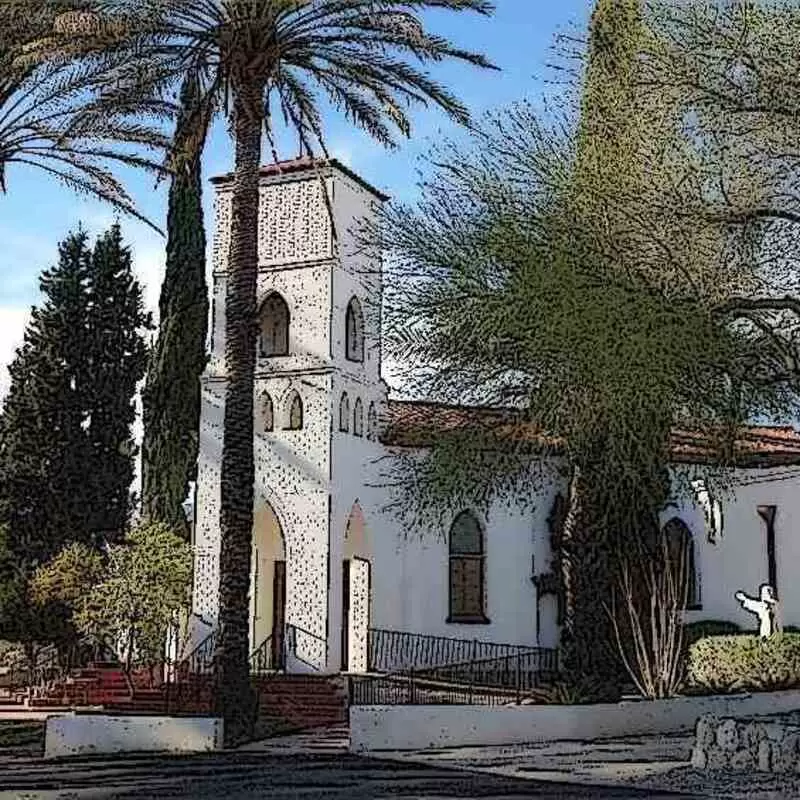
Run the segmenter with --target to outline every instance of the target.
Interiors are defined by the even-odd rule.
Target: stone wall
[[[695,744],[691,761],[693,767],[699,769],[723,769],[781,773],[800,773],[800,717],[795,715],[749,718],[734,718],[705,715],[697,721]]]

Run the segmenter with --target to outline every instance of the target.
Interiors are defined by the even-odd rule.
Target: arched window
[[[364,320],[360,304],[357,298],[353,296],[348,305],[346,315],[346,358],[351,361],[358,362],[363,362],[364,358]]]
[[[288,306],[283,298],[278,293],[272,293],[266,298],[261,307],[259,314],[260,337],[259,348],[260,355],[264,357],[285,356],[289,354],[289,336],[290,318]]]
[[[353,434],[359,437],[363,436],[363,406],[360,398],[357,398],[354,405],[353,420]]]
[[[451,526],[449,538],[449,611],[448,622],[488,622],[485,613],[485,559],[483,531],[479,522],[471,512],[465,511],[458,515]]]
[[[343,393],[340,400],[339,411],[339,428],[340,432],[348,432],[349,428],[350,406],[348,397],[346,393]]]
[[[370,403],[367,419],[367,437],[371,440],[375,439],[377,435],[377,420],[375,407],[374,403]]]
[[[288,408],[289,412],[287,429],[291,430],[301,430],[303,427],[303,405],[299,394],[295,390],[290,397]]]
[[[274,428],[274,412],[272,399],[268,393],[264,392],[260,397],[259,404],[258,429],[262,432],[271,432]]]
[[[700,607],[701,603],[699,578],[696,565],[694,539],[690,530],[680,518],[674,517],[667,522],[663,529],[667,545],[670,564],[677,572],[683,564],[688,582],[686,608],[691,609]],[[678,587],[678,592],[682,591],[682,587]]]

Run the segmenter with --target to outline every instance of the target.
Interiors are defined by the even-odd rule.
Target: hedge
[[[763,691],[800,687],[800,634],[783,632],[764,640],[755,635],[714,636],[701,639],[690,647],[687,673],[689,690],[710,692]]]
[[[701,620],[685,624],[684,627],[684,639],[687,648],[702,638],[710,636],[733,635],[740,633],[740,627],[737,623],[724,620]]]

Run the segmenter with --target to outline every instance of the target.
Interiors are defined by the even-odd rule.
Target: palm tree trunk
[[[619,673],[615,654],[613,627],[606,607],[610,605],[613,576],[613,558],[611,537],[597,505],[603,499],[595,496],[591,482],[581,467],[575,463],[570,481],[568,510],[564,524],[561,545],[561,584],[563,593],[564,615],[560,646],[561,667],[568,679],[579,681],[591,680],[608,684],[611,689]]]
[[[226,299],[225,358],[226,381],[221,476],[220,519],[221,542],[220,555],[219,619],[220,627],[216,655],[218,704],[225,721],[225,739],[231,744],[249,737],[254,725],[248,654],[249,638],[249,605],[254,489],[253,410],[256,330],[256,301],[259,192],[258,186],[261,137],[261,101],[264,86],[240,86],[234,101],[235,165],[232,204],[232,224]]]

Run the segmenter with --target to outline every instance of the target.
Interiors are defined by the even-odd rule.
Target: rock
[[[768,723],[762,726],[766,737],[772,741],[781,741],[783,738],[786,731],[786,727],[779,723]]]
[[[742,770],[752,770],[755,765],[755,760],[749,750],[740,750],[731,756],[730,763],[731,768]]]
[[[769,739],[763,739],[759,742],[757,760],[757,769],[762,772],[771,772],[771,747]]]
[[[691,767],[695,769],[705,769],[707,765],[707,756],[705,751],[699,745],[695,745],[692,751],[691,760]]]
[[[706,769],[712,769],[719,770],[727,768],[729,763],[729,753],[717,747],[713,747],[707,751],[707,758]]]
[[[749,749],[754,758],[757,756],[760,741],[766,736],[762,726],[757,723],[750,723],[744,727],[742,738],[744,745]]]
[[[793,771],[797,762],[798,742],[800,738],[796,732],[787,732],[783,739],[780,743],[773,744],[772,751],[772,772],[787,773]]]
[[[712,746],[715,742],[716,736],[717,718],[711,715],[704,715],[698,719],[696,726],[696,741],[697,745],[704,748]]]
[[[726,719],[717,727],[716,734],[716,743],[719,748],[729,753],[735,752],[739,746],[739,736],[736,721],[732,719]]]

